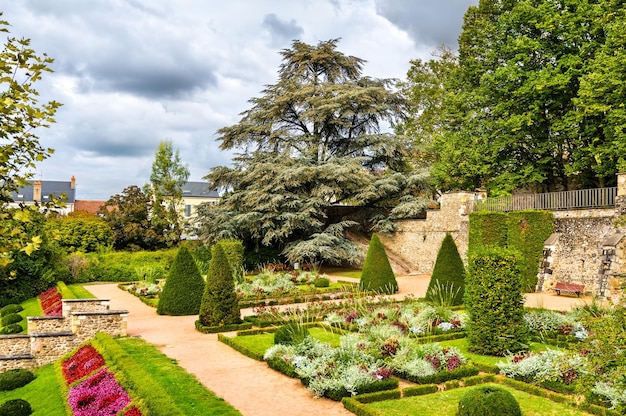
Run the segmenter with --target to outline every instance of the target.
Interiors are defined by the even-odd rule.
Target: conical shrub
[[[431,278],[426,294],[426,299],[439,305],[444,306],[450,306],[463,304],[465,268],[457,247],[451,235],[447,233],[440,247]]]
[[[199,313],[204,287],[204,281],[190,253],[186,247],[181,247],[171,267],[163,290],[160,295],[157,309],[157,313],[161,315],[195,315]]]
[[[392,294],[398,292],[398,285],[384,248],[378,236],[374,233],[371,238],[370,243],[364,264],[359,286],[362,291],[371,291],[382,294]]]
[[[212,258],[208,273],[200,310],[199,317],[200,324],[204,326],[220,326],[241,323],[240,310],[237,295],[235,291],[234,281],[232,271],[222,246],[218,242],[213,249]]]

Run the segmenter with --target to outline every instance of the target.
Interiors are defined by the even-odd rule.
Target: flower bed
[[[62,316],[62,296],[57,287],[55,286],[40,294],[38,297],[41,303],[42,309],[45,316]]]
[[[91,345],[85,344],[69,357],[61,362],[61,369],[66,385],[70,386],[67,395],[68,403],[74,416],[86,416],[115,415],[127,408],[123,415],[140,416],[141,412],[135,405],[131,406],[131,399],[123,387],[118,383],[113,374],[106,366],[103,356]]]

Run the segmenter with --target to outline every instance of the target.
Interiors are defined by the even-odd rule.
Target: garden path
[[[323,398],[316,399],[298,380],[287,377],[269,368],[266,364],[247,357],[218,341],[216,334],[202,334],[195,330],[194,323],[198,316],[157,316],[155,309],[146,305],[134,296],[118,288],[116,284],[92,284],[87,289],[96,297],[110,300],[112,309],[123,309],[129,311],[127,332],[129,336],[140,337],[154,345],[188,372],[196,376],[198,380],[210,390],[240,411],[245,416],[303,415],[312,416],[320,415],[331,416],[352,415],[341,403]],[[529,306],[565,310],[579,305],[589,299],[542,294],[530,294],[525,302]],[[402,298],[410,294],[420,297],[425,295],[429,280],[429,275],[398,276],[399,292],[394,297]],[[242,309],[242,316],[252,314],[252,309]]]

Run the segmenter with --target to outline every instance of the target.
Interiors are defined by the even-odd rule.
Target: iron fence
[[[597,208],[611,208],[615,206],[615,201],[617,194],[617,187],[608,187],[606,188],[601,188],[534,194],[529,194],[501,197],[489,198],[481,200],[475,200],[473,210],[476,211],[492,211],[501,212],[532,209],[539,210],[563,210]]]

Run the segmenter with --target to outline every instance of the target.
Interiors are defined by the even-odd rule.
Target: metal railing
[[[539,210],[563,210],[597,208],[611,208],[615,206],[615,201],[617,194],[617,187],[608,187],[606,188],[601,188],[534,194],[490,198],[474,201],[473,211],[491,211],[502,212],[532,209]]]

